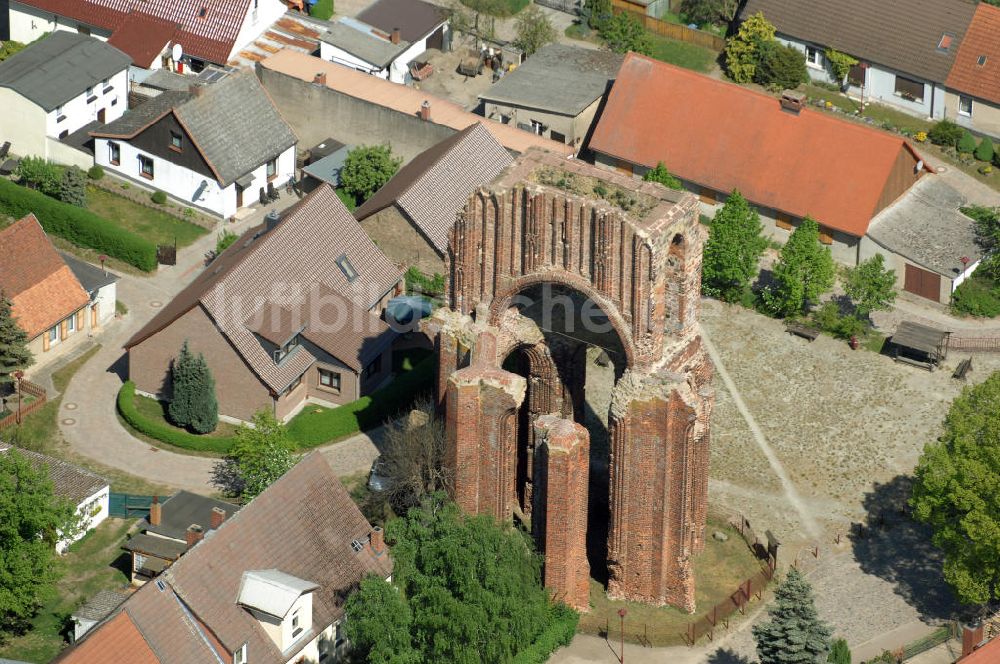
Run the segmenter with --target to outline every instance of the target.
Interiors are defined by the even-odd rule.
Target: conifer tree
[[[767,240],[761,235],[763,228],[757,212],[738,191],[734,191],[725,204],[716,214],[711,225],[709,237],[704,249],[702,290],[707,295],[731,302],[739,300],[758,271],[758,262],[767,246]]]
[[[830,648],[831,629],[818,617],[811,586],[796,568],[792,568],[776,591],[776,597],[773,605],[768,610],[771,621],[753,626],[752,630],[756,643],[760,664],[819,664],[826,661]]]
[[[0,291],[0,394],[6,391],[6,386],[14,382],[13,372],[25,369],[33,363],[33,356],[27,346],[28,336],[13,316],[11,302]]]
[[[185,340],[178,356],[173,363],[171,371],[173,393],[168,408],[168,414],[171,420],[176,426],[183,427],[189,426],[192,420],[194,394],[193,385],[193,372],[195,359],[189,350],[187,341]]]
[[[218,407],[214,379],[203,354],[199,353],[192,363],[192,372],[191,389],[192,395],[189,428],[200,434],[210,433],[218,426]]]

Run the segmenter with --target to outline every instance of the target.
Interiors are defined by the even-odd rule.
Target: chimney
[[[327,76],[326,72],[319,72],[314,75],[313,84],[326,87],[327,83]]]
[[[963,626],[962,635],[962,658],[973,652],[984,640],[984,629],[982,623],[975,625],[967,625]]]
[[[419,113],[422,120],[427,121],[431,121],[431,105],[428,100],[424,100],[420,107]]]
[[[798,115],[804,106],[806,101],[806,94],[792,90],[785,90],[782,94],[780,102],[783,110],[793,113]]]
[[[189,85],[188,90],[189,94],[194,97],[200,97],[203,91],[203,86],[199,84],[193,83]]]
[[[186,544],[188,549],[190,549],[203,539],[204,533],[203,528],[197,524],[191,524],[186,531]]]
[[[384,532],[381,527],[375,526],[370,535],[370,544],[373,552],[376,556],[380,556],[383,552],[384,548]]]
[[[219,507],[213,507],[212,510],[210,520],[210,528],[214,530],[219,528],[225,520],[227,515],[225,510]]]
[[[148,519],[151,526],[159,526],[161,522],[162,512],[162,507],[158,500],[158,496],[153,496],[152,502],[150,506],[150,510]]]
[[[278,224],[282,220],[280,215],[277,211],[273,210],[266,214],[264,219],[265,223],[265,232],[273,230]]]
[[[392,29],[390,36],[390,40],[392,44],[400,44],[400,28],[396,27]]]

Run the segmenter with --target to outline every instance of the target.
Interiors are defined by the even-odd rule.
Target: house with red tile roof
[[[402,271],[372,242],[329,185],[323,184],[285,213],[244,234],[125,344],[129,357],[129,375],[139,391],[163,399],[171,398],[170,367],[185,340],[193,352],[204,354],[216,382],[220,416],[247,422],[257,410],[266,409],[280,419],[289,419],[309,402],[332,405],[350,402],[378,388],[391,377],[391,356],[394,333],[379,316],[390,298],[402,292]]]
[[[971,23],[959,48],[946,81],[945,106],[945,116],[972,130],[1000,138],[1000,8],[981,1],[977,7]]]
[[[46,32],[67,31],[88,34],[112,44],[132,57],[134,66],[141,69],[157,69],[165,64],[172,69],[200,71],[207,63],[226,65],[241,48],[255,39],[284,14],[288,7],[278,0],[130,0],[11,0],[9,4],[9,39],[29,43]],[[174,45],[180,46],[181,60],[173,62]]]
[[[237,513],[191,538],[186,554],[150,583],[144,585],[80,640],[53,661],[62,664],[216,664],[220,662],[271,664],[337,661],[347,647],[342,631],[345,601],[365,576],[372,574],[389,579],[393,565],[379,528],[370,526],[322,455],[314,451]]]
[[[806,107],[795,93],[778,98],[631,53],[625,59],[589,144],[598,165],[639,177],[661,162],[691,191],[700,196],[704,213],[711,216],[733,190],[739,190],[759,211],[767,234],[782,242],[807,215],[821,224],[821,241],[829,246],[836,261],[852,266],[876,253],[884,254],[900,279],[901,288],[936,301],[947,301],[952,291],[975,267],[978,257],[969,219],[958,211],[965,199],[938,179],[905,138]]]
[[[56,250],[33,214],[28,216],[0,230],[0,290],[12,303],[12,314],[27,334],[35,362],[28,373],[44,366],[95,333],[114,318],[117,276]]]

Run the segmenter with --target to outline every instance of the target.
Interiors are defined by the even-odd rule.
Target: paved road
[[[124,319],[108,325],[98,339],[103,347],[76,374],[66,389],[59,413],[60,429],[65,439],[76,452],[127,473],[157,484],[203,493],[213,493],[218,490],[209,482],[215,459],[181,454],[154,447],[134,437],[121,426],[115,411],[115,396],[122,384],[123,344],[165,304],[201,271],[205,253],[214,247],[216,235],[214,231],[178,253],[178,266],[163,267],[152,277],[123,276],[118,284],[118,298],[128,305],[129,313]],[[349,439],[321,449],[338,475],[348,475],[368,470],[378,451],[371,437],[360,434]],[[265,211],[259,211],[228,228],[240,232],[259,223]],[[293,202],[285,198],[278,204]]]

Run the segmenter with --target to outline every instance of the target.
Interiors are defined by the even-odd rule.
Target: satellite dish
[[[183,50],[181,44],[177,43],[172,45],[171,54],[172,59],[176,62],[180,60],[183,54]]]

